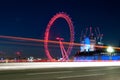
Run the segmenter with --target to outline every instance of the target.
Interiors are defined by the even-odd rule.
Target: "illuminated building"
[[[114,50],[116,51],[108,52],[112,50],[111,47],[106,49],[107,48],[97,48],[96,45],[101,46],[103,46],[103,44],[102,40],[103,34],[100,33],[99,28],[95,28],[93,32],[92,30],[92,28],[91,26],[89,30],[90,30],[88,34],[88,29],[87,27],[85,33],[82,32],[84,31],[82,31],[80,39],[80,45],[81,43],[80,50],[75,54],[74,61],[84,61],[99,60],[120,60],[120,51],[118,50]]]
[[[90,27],[90,32],[88,35],[88,28],[86,28],[86,31],[83,35],[83,32],[81,33],[80,42],[82,45],[80,47],[80,52],[85,52],[83,51],[87,52],[91,51],[95,51],[95,46],[96,44],[101,45],[103,45],[102,40],[102,36],[104,35],[100,34],[99,28],[96,29],[96,27],[94,33],[92,31],[92,27]],[[98,32],[97,33],[97,31],[98,31]]]

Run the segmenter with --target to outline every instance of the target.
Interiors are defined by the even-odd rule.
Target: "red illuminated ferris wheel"
[[[66,20],[69,26],[70,34],[70,40],[69,45],[67,50],[65,50],[63,45],[62,38],[56,38],[59,40],[60,46],[61,51],[63,60],[67,60],[69,55],[70,55],[73,45],[74,41],[74,27],[71,19],[66,13],[62,12],[58,13],[52,17],[48,24],[46,29],[45,34],[44,41],[45,39],[44,44],[44,46],[46,55],[50,61],[53,61],[53,59],[49,51],[48,47],[49,37],[50,29],[51,27],[58,18],[62,18]]]

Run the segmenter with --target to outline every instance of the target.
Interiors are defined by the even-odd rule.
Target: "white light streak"
[[[25,75],[33,75],[46,74],[53,74],[66,73],[70,73],[74,71],[58,71],[56,72],[48,72],[36,73],[29,73]]]
[[[100,74],[101,73],[97,74],[91,74],[85,75],[81,75],[69,76],[58,77],[58,79],[62,79],[69,78],[75,78],[84,77],[97,76],[106,75],[104,73]]]
[[[114,62],[38,62],[24,63],[0,63],[0,70],[10,70],[25,69],[29,69],[44,68],[64,68],[79,67],[94,67],[109,66],[120,66],[120,61],[116,61]]]

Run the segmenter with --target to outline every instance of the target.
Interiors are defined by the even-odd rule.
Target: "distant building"
[[[103,34],[100,33],[99,28],[95,28],[93,32],[92,29],[92,27],[90,27],[89,31],[90,30],[88,34],[88,28],[87,27],[85,33],[82,32],[80,37],[80,41],[81,47],[80,45],[80,50],[77,52],[76,53],[74,57],[74,61],[85,61],[88,60],[86,61],[90,60],[88,61],[93,60],[120,60],[120,51],[116,50],[114,53],[110,54],[107,52],[105,48],[97,48],[96,45],[104,45],[102,41]]]
[[[86,32],[88,31],[88,29],[87,27],[85,33],[81,33],[80,42],[81,46],[80,47],[80,52],[82,52],[87,51],[85,52],[91,51],[95,51],[95,47],[96,43],[98,45],[103,45],[102,40],[102,35],[103,37],[102,33],[101,35],[98,27],[98,32],[97,31],[96,27],[94,32],[93,30],[92,32],[92,27],[90,27],[90,31],[89,32],[91,33]],[[99,33],[99,34],[98,34],[96,33]]]

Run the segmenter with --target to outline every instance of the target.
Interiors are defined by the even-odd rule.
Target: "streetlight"
[[[109,46],[108,45],[107,51],[110,55],[110,60],[113,58],[111,56],[114,51],[113,47]]]

